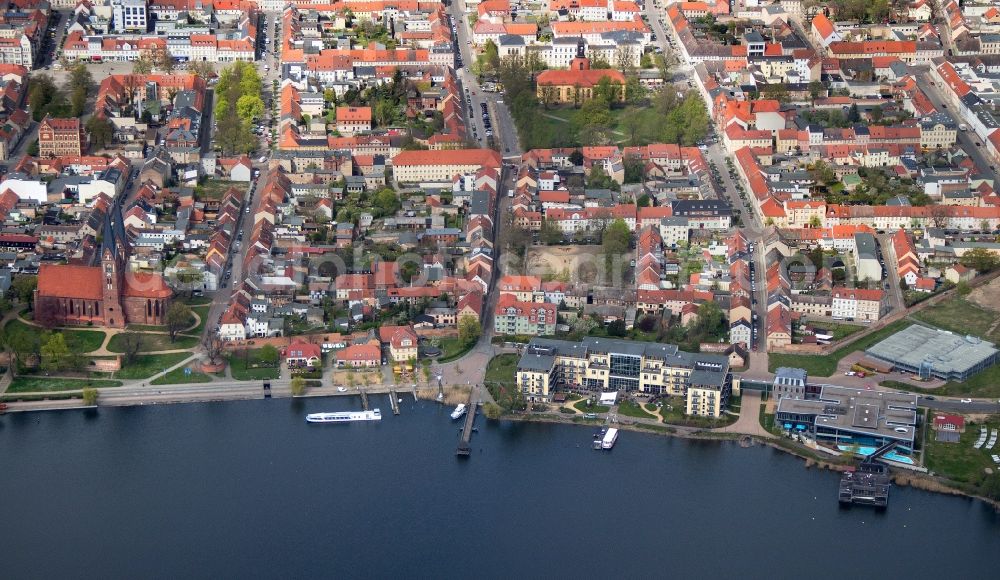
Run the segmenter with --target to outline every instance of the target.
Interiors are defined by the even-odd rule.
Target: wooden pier
[[[370,408],[367,393],[363,389],[359,389],[359,393],[361,397],[362,401],[363,410],[367,411],[371,409]]]
[[[390,389],[389,393],[390,401],[391,408],[394,415],[400,415],[400,410],[398,402],[398,397],[396,392],[394,389]]]
[[[473,430],[478,407],[478,403],[475,396],[477,387],[476,385],[470,392],[464,426],[462,432],[461,438],[456,451],[456,455],[462,457],[468,457],[471,453],[470,442]]]

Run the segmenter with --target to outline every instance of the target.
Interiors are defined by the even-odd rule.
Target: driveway
[[[759,412],[761,401],[761,392],[754,390],[742,390],[741,409],[739,418],[735,424],[713,430],[720,432],[744,434],[764,438],[772,438],[775,436],[764,429],[759,420]]]

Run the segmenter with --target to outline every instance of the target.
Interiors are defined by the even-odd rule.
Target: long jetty
[[[468,457],[471,453],[470,442],[473,430],[478,407],[475,395],[478,386],[474,386],[470,392],[462,435],[456,451],[456,455],[462,457]]]
[[[394,389],[390,389],[389,393],[390,401],[391,408],[394,415],[400,415],[400,410],[398,402],[398,397],[396,392]]]
[[[366,411],[370,410],[370,408],[367,393],[363,389],[359,389],[360,397],[361,395],[363,409]]]

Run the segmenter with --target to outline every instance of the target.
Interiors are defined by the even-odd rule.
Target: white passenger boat
[[[610,450],[614,445],[616,441],[618,434],[618,429],[613,427],[608,429],[604,436],[602,443],[602,449],[606,450]]]
[[[453,420],[458,419],[463,416],[466,412],[466,404],[459,404],[453,411],[450,416]]]
[[[306,421],[312,423],[337,423],[363,421],[377,421],[381,420],[381,414],[379,409],[375,409],[371,411],[351,412],[334,412],[306,414]]]

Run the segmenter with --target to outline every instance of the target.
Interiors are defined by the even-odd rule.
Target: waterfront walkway
[[[741,408],[739,419],[731,425],[713,430],[719,432],[743,434],[764,438],[772,438],[775,436],[766,430],[760,422],[759,415],[760,406],[762,402],[761,395],[759,391],[745,389],[741,391]]]

